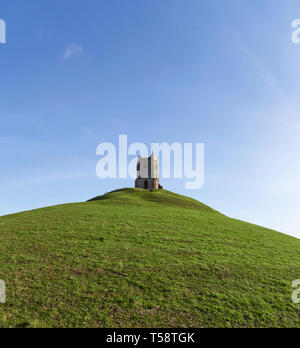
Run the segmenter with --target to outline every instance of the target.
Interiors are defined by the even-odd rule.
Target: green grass
[[[300,309],[295,307],[291,302],[292,280],[300,278],[300,240],[254,225],[229,218],[194,200],[166,191],[149,192],[142,190],[126,189],[107,194],[85,203],[61,205],[18,214],[0,217],[0,278],[7,282],[7,303],[0,305],[0,327],[300,327]]]

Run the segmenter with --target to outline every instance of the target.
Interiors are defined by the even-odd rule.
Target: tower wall
[[[136,179],[135,186],[137,188],[152,190],[158,190],[159,188],[159,180],[157,179]]]
[[[141,188],[151,190],[155,190],[159,189],[159,161],[157,157],[153,154],[148,158],[143,158],[139,156],[137,164],[137,179],[135,183],[135,187],[137,188]]]

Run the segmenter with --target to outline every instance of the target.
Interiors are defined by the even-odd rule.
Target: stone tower
[[[148,158],[143,158],[140,156],[138,157],[137,168],[137,178],[135,183],[135,187],[137,188],[141,188],[151,190],[156,190],[160,188],[161,188],[159,184],[159,160],[152,152],[152,155]]]

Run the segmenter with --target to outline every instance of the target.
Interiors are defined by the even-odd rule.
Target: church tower
[[[137,168],[137,178],[135,183],[135,187],[137,188],[141,188],[149,190],[157,190],[161,188],[159,184],[159,159],[152,152],[152,155],[148,158],[143,158],[140,156],[138,157]]]

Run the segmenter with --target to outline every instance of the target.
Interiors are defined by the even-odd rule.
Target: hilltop
[[[0,278],[7,282],[7,304],[0,306],[0,327],[300,327],[299,310],[291,302],[292,280],[300,278],[300,240],[255,225],[232,219],[195,200],[165,190],[152,192],[136,189],[125,189],[106,194],[83,203],[61,205],[0,217]]]

